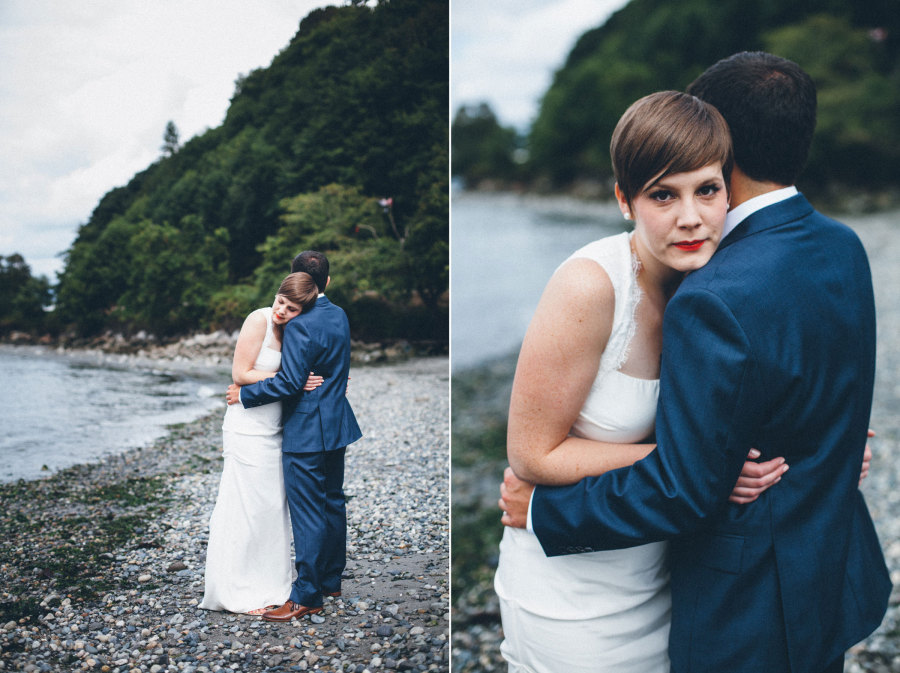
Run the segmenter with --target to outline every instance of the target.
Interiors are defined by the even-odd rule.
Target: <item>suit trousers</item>
[[[290,599],[306,607],[319,607],[324,603],[322,594],[341,591],[341,576],[346,564],[346,508],[343,488],[345,447],[336,450],[305,453],[282,453],[285,486],[293,532],[297,577],[293,584]]]

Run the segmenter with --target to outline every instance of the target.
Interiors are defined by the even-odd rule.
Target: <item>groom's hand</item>
[[[534,489],[534,485],[518,478],[510,467],[507,467],[504,473],[504,480],[500,487],[501,497],[498,504],[503,513],[501,521],[504,525],[519,528],[526,528],[528,508],[530,503],[531,495]]]
[[[233,383],[228,386],[226,397],[227,405],[240,404],[240,393],[241,387]]]

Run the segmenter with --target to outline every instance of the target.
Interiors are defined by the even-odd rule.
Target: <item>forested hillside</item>
[[[56,296],[56,324],[82,335],[110,329],[128,332],[143,329],[160,336],[221,327],[235,328],[250,309],[268,303],[296,252],[309,248],[326,252],[333,266],[329,296],[348,311],[356,338],[420,338],[446,340],[448,267],[448,8],[446,0],[380,0],[374,7],[361,3],[315,10],[301,22],[297,34],[268,67],[239,77],[224,124],[179,145],[172,128],[167,129],[161,158],[126,184],[105,194],[67,252]]]
[[[581,35],[544,95],[537,118],[527,138],[529,159],[518,175],[562,189],[581,179],[607,179],[611,174],[608,150],[612,129],[628,105],[641,96],[660,89],[683,89],[705,68],[721,58],[742,50],[765,50],[796,61],[811,74],[817,84],[819,104],[818,126],[813,149],[801,186],[810,191],[855,187],[878,189],[897,184],[900,173],[900,17],[895,0],[871,0],[849,3],[842,0],[807,0],[796,2],[769,0],[749,3],[742,0],[632,0],[600,27]],[[454,121],[454,173],[468,176],[456,162],[457,142],[465,143],[469,127],[484,135],[483,113],[480,126],[471,124],[472,110],[462,110]],[[508,176],[509,162],[495,162],[494,176]],[[502,119],[498,121],[492,137],[503,139]],[[464,155],[484,175],[486,159],[480,162]]]

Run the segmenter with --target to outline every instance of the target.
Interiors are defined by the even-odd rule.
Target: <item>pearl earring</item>
[[[631,220],[632,218],[630,212],[627,212],[627,211],[623,213],[625,221],[626,220]]]

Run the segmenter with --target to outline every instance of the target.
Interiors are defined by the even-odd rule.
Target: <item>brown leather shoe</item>
[[[280,608],[266,612],[262,615],[262,619],[267,621],[282,622],[288,622],[295,618],[299,618],[308,614],[314,614],[322,611],[322,607],[306,607],[299,604],[295,603],[289,599]]]
[[[329,597],[334,597],[336,598],[341,596],[341,591],[335,591],[337,592],[323,593],[324,596]]]

